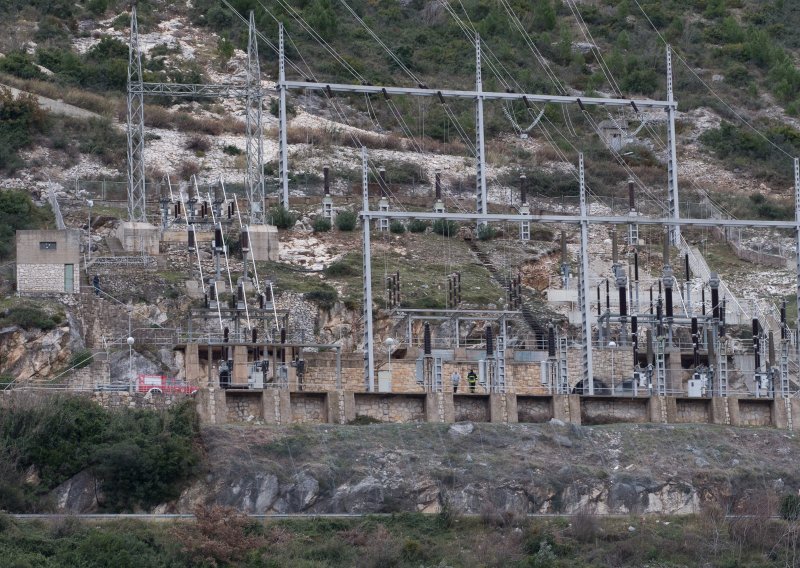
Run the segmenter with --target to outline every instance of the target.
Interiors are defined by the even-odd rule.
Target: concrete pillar
[[[292,419],[290,394],[287,389],[265,389],[262,393],[262,409],[264,422],[268,424],[290,424]]]
[[[726,397],[712,397],[710,402],[711,416],[711,420],[712,424],[730,425],[729,399]]]
[[[435,392],[437,393],[427,393],[425,400],[425,411],[426,421],[433,423],[453,423],[455,420],[455,414],[453,394],[451,393]]]
[[[490,422],[509,423],[516,423],[518,420],[516,398],[516,394],[512,393],[491,393],[489,399],[489,416]]]
[[[277,228],[270,225],[249,225],[250,249],[250,253],[256,261],[278,261],[278,249],[279,251]]]
[[[201,424],[223,424],[227,422],[227,417],[226,394],[224,390],[212,387],[200,389],[195,396],[196,406]]]
[[[739,409],[739,402],[738,397],[734,396],[728,396],[728,404],[730,419],[730,425],[735,426],[741,426],[741,421]]]
[[[327,393],[326,400],[327,419],[329,423],[338,424],[346,424],[347,421],[344,404],[344,391],[338,390],[340,391],[331,391]]]
[[[233,348],[233,365],[232,382],[238,384],[247,384],[248,380],[248,348],[243,345],[238,345]]]
[[[355,393],[352,391],[341,391],[343,400],[344,411],[346,422],[349,422],[355,420],[356,414]]]
[[[199,360],[199,344],[187,344],[185,352],[185,373],[187,384],[196,384],[200,385],[204,384],[205,377],[201,370]]]
[[[580,395],[553,395],[552,400],[552,415],[554,419],[560,420],[566,423],[581,425],[581,399]]]
[[[675,423],[677,418],[677,403],[675,397],[667,397],[651,396],[648,401],[647,405],[648,409],[649,421],[653,423]]]
[[[781,397],[778,397],[773,400],[771,407],[772,426],[778,429],[786,430],[789,426],[789,421],[790,405],[787,405],[786,400]]]
[[[678,349],[667,349],[666,365],[667,375],[666,388],[668,393],[674,397],[676,393],[683,392],[684,388],[683,377],[686,372],[681,365],[681,351]]]

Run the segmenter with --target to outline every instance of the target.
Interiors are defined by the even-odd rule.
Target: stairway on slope
[[[546,341],[547,333],[546,326],[537,315],[534,307],[531,301],[523,298],[522,305],[520,310],[523,320],[533,333],[536,339],[535,349],[542,349],[546,348]],[[467,241],[467,243],[471,250],[484,267],[489,271],[493,278],[504,290],[508,291],[511,284],[510,279],[500,271],[486,252],[481,250],[474,240]]]

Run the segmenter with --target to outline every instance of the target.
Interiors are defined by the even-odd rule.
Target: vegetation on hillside
[[[112,412],[104,409],[92,401],[75,397],[52,397],[44,399],[14,399],[0,414],[0,509],[15,512],[47,510],[51,507],[47,495],[52,489],[80,472],[88,470],[98,482],[100,509],[115,512],[142,510],[175,498],[194,472],[199,460],[196,438],[199,427],[193,401],[187,402],[162,413],[146,410],[124,409]]]
[[[40,208],[35,205],[27,192],[15,190],[0,191],[0,261],[15,257],[15,235],[17,230],[35,229],[44,228],[53,224],[52,214],[49,208]],[[2,141],[0,141],[0,153],[2,153]],[[4,127],[0,121],[0,132]]]
[[[212,566],[268,567],[291,566],[341,566],[367,568],[439,566],[462,567],[469,566],[539,568],[606,566],[759,566],[764,567],[793,566],[797,552],[799,523],[762,517],[726,520],[721,510],[713,507],[698,517],[599,519],[584,513],[557,519],[529,519],[487,511],[478,518],[460,518],[445,511],[439,514],[402,514],[388,518],[287,520],[263,522],[249,519],[228,509],[197,509],[198,522],[179,525],[147,524],[136,521],[121,521],[90,525],[71,519],[46,524],[17,521],[0,515],[0,548],[7,566],[113,566],[121,568]]]

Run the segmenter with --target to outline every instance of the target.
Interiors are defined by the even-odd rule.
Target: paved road
[[[20,520],[60,520],[68,518],[74,518],[87,521],[109,521],[131,519],[153,522],[163,522],[195,519],[195,515],[191,514],[9,514],[14,518]],[[326,518],[355,519],[367,517],[392,517],[393,513],[352,514],[344,513],[322,513],[316,514],[294,513],[292,514],[247,514],[250,518],[262,520],[275,519],[305,519]],[[620,514],[595,514],[590,515],[596,517],[627,519],[642,517],[659,518],[663,515],[652,514],[642,515]],[[530,518],[571,518],[572,514],[541,514],[533,513],[526,516]],[[726,519],[756,518],[763,519],[768,517],[752,515],[725,515]],[[471,515],[459,515],[465,517],[477,517],[481,515],[473,514]],[[767,518],[776,519],[781,517],[774,515]]]
[[[0,87],[9,89],[13,93],[15,97],[22,93],[31,94],[37,98],[39,106],[55,114],[59,114],[79,118],[102,118],[102,116],[96,113],[71,105],[60,100],[56,100],[41,96],[34,93],[29,93],[7,85],[0,84]]]

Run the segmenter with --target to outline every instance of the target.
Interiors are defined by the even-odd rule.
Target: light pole
[[[132,347],[134,343],[134,338],[130,334],[127,339],[127,343],[129,347],[129,371],[128,375],[130,383],[130,389],[132,393],[134,389],[134,383],[132,369]]]
[[[614,396],[615,366],[615,353],[617,345],[613,340],[608,342],[608,346],[611,350],[611,395]]]
[[[91,212],[93,205],[93,200],[89,199],[87,202],[89,209],[87,230],[88,236],[88,247],[87,254],[88,260],[91,260],[92,247],[91,228],[92,230],[91,221]]]
[[[387,348],[388,370],[391,377],[392,371],[391,354],[393,348],[397,341],[390,337],[388,337],[383,341]]]

